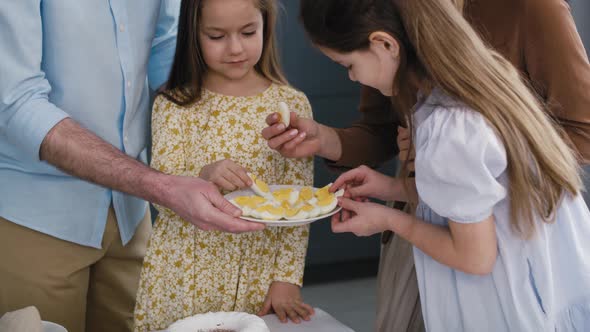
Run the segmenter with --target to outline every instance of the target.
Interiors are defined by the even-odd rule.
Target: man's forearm
[[[79,125],[73,120],[68,118],[57,124],[47,135],[41,145],[40,152],[40,158],[55,166],[64,172],[87,181],[118,191],[127,193],[160,204],[163,190],[162,186],[163,175],[140,162],[126,155],[113,146]]]

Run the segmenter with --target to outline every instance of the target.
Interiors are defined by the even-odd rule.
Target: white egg
[[[297,190],[293,190],[293,191],[289,193],[289,197],[288,202],[291,206],[294,206],[297,202],[299,198],[299,191]]]
[[[272,195],[268,186],[265,182],[261,180],[256,178],[257,177],[249,173],[247,173],[250,178],[251,178],[253,183],[250,187],[251,190],[258,195],[268,199],[272,199]]]
[[[306,219],[309,217],[309,213],[300,209],[296,209],[298,210],[296,214],[292,216],[285,215],[285,219],[290,220],[295,220]]]
[[[288,188],[289,189],[280,189],[273,192],[272,193],[273,198],[274,200],[282,203],[282,202],[286,202],[288,201],[290,197],[290,193],[292,192],[292,189]]]
[[[337,205],[337,200],[335,196],[331,195],[321,200],[315,205],[320,209],[321,214],[326,214],[332,211]]]
[[[267,220],[278,220],[281,218],[279,218],[275,215],[270,213],[267,211],[263,211],[260,215],[260,219]]]
[[[268,201],[263,197],[253,195],[251,196],[241,196],[235,197],[229,200],[232,204],[236,206],[241,208],[244,207],[255,208],[261,205],[263,205]]]
[[[283,102],[279,102],[278,105],[278,112],[280,116],[280,122],[284,123],[286,127],[289,127],[290,123],[290,112],[289,108],[287,104]]]
[[[343,190],[345,189],[341,189],[337,191],[334,194],[334,195],[336,198],[341,197],[343,196],[345,191]]]
[[[314,197],[306,202],[309,204],[315,206],[317,204],[318,200],[316,197]]]
[[[297,201],[289,206],[294,209],[299,209],[307,203],[300,198],[302,197],[299,197]]]
[[[252,209],[250,207],[241,205],[237,203],[235,199],[230,199],[229,202],[233,205],[242,210],[242,216],[246,216],[245,217],[252,215],[251,214]]]
[[[245,206],[241,208],[242,210],[242,216],[246,216],[247,217],[253,216],[252,213],[253,210],[255,210],[249,207]]]
[[[307,201],[314,197],[314,190],[313,188],[309,186],[304,186],[299,192],[299,196],[300,200],[305,201]]]
[[[307,204],[301,208],[301,210],[307,212],[308,215],[307,218],[312,218],[317,217],[321,213],[319,208],[315,206]]]
[[[327,195],[331,194],[329,192],[329,189],[332,185],[332,183],[330,183],[325,186],[319,189],[315,190],[314,195],[316,198],[320,199],[325,198]]]
[[[250,216],[257,219],[262,219],[261,216],[261,212],[258,211],[258,209],[250,209],[252,210],[248,212],[250,212],[249,215]]]
[[[255,210],[257,214],[258,212],[259,218],[258,216],[259,219],[268,220],[279,220],[283,218],[285,212],[283,208],[281,207],[274,207],[271,205],[266,205],[256,208]]]

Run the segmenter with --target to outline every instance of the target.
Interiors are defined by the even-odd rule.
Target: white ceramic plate
[[[254,222],[262,223],[268,226],[296,226],[308,224],[318,220],[326,218],[331,216],[335,214],[341,210],[341,206],[338,206],[330,212],[313,218],[302,219],[288,220],[283,219],[281,220],[264,220],[251,217],[247,217],[243,216],[239,218]],[[240,196],[257,196],[252,190],[248,189],[243,190],[235,191],[224,196],[227,200]],[[269,185],[271,192],[281,189],[286,188],[293,188],[299,190],[305,186],[287,185]],[[320,189],[318,188],[314,188],[315,190]]]
[[[180,320],[172,324],[166,331],[173,332],[184,332],[207,331],[223,330],[249,332],[270,332],[264,320],[257,316],[241,312],[208,312],[210,313],[200,314]]]
[[[45,332],[67,332],[67,330],[62,326],[58,324],[51,322],[46,321],[42,321],[42,331]]]

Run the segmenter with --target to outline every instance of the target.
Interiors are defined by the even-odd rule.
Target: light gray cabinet
[[[577,28],[580,35],[585,46],[587,53],[590,54],[590,0],[571,0],[570,4],[574,18],[576,22]]]

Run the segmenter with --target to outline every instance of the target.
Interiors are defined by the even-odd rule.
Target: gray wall
[[[570,3],[572,10],[573,15],[577,25],[578,31],[583,41],[586,48],[586,52],[590,54],[590,0],[571,0]]]
[[[571,6],[573,15],[576,22],[577,28],[583,42],[585,46],[587,54],[590,56],[590,0],[573,0],[570,2]],[[585,179],[586,183],[586,188],[590,188],[590,166],[586,166],[585,169],[586,175]],[[590,206],[590,191],[587,190],[584,194],[584,198],[587,204]]]

